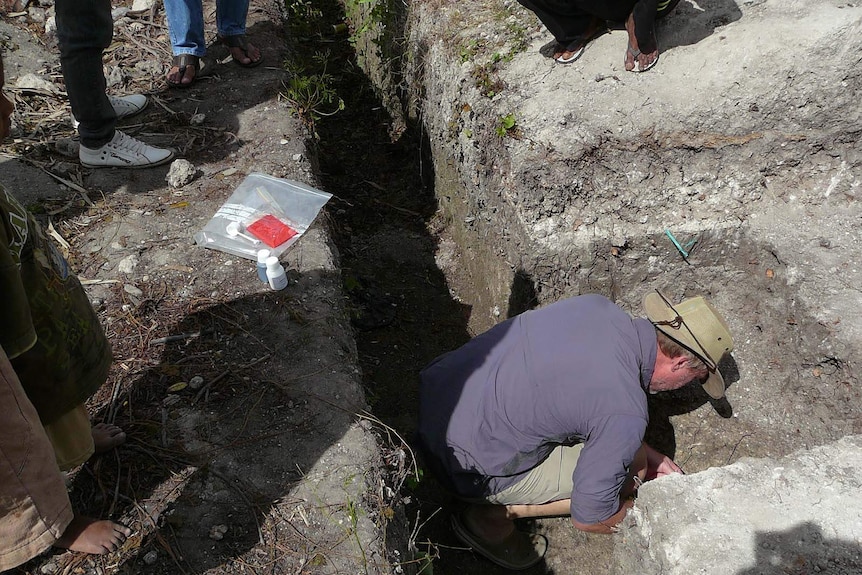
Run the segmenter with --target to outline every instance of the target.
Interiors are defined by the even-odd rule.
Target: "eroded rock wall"
[[[456,294],[472,305],[471,329],[479,332],[520,308],[511,301],[526,292],[537,305],[580,293],[599,291],[638,316],[642,297],[657,287],[678,299],[698,293],[709,296],[726,317],[737,344],[732,359],[723,369],[730,386],[727,399],[715,403],[693,386],[674,394],[650,398],[651,422],[646,439],[692,472],[733,464],[742,457],[779,457],[862,433],[858,368],[862,355],[862,317],[858,313],[862,275],[857,254],[862,238],[862,110],[857,101],[862,89],[862,8],[842,1],[764,0],[684,0],[658,27],[659,65],[643,75],[625,72],[626,32],[617,28],[593,41],[577,63],[562,67],[545,56],[551,38],[533,15],[512,0],[445,2],[434,0],[410,4],[403,64],[406,115],[421,125],[432,153],[437,195],[444,220],[441,264]],[[566,546],[570,531],[552,523],[547,534],[555,543],[545,562],[562,573],[571,563],[598,565],[588,546]]]
[[[627,519],[614,551],[617,574],[640,573],[723,575],[749,575],[823,573],[846,575],[862,572],[862,502],[846,494],[859,492],[862,482],[856,470],[862,458],[862,436],[851,436],[834,443],[779,459],[743,459],[727,467],[710,469],[694,475],[668,477],[645,485],[632,512]]]
[[[678,298],[695,293],[707,294],[725,314],[738,343],[727,419],[712,423],[734,434],[719,451],[695,445],[691,462],[701,468],[744,455],[786,454],[800,444],[813,445],[862,431],[862,423],[850,407],[859,395],[855,385],[862,324],[856,313],[862,272],[856,265],[855,247],[862,238],[860,205],[862,113],[854,95],[862,92],[862,69],[851,56],[862,49],[862,9],[839,2],[809,3],[795,0],[754,2],[706,0],[697,4],[683,2],[659,27],[660,64],[647,74],[626,73],[621,65],[627,36],[618,29],[595,40],[576,64],[562,67],[540,53],[549,37],[532,15],[514,2],[414,3],[411,7],[408,75],[416,109],[432,148],[441,206],[462,256],[456,267],[471,280],[459,286],[474,305],[473,327],[478,331],[499,320],[518,276],[532,283],[539,304],[582,292],[602,292],[638,315],[643,294],[660,287]],[[673,448],[705,423],[702,419],[675,421]],[[743,454],[732,447],[749,433],[770,437],[767,443],[752,443]],[[792,61],[781,47],[795,45]]]

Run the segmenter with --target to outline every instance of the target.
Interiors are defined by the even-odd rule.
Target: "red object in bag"
[[[246,227],[246,230],[269,246],[276,247],[298,234],[296,231],[272,215],[266,215]]]

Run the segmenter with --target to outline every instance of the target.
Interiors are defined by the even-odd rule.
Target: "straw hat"
[[[705,363],[709,371],[709,376],[702,385],[706,392],[715,399],[722,398],[726,392],[723,378],[717,367],[723,356],[733,350],[733,340],[725,321],[710,303],[702,295],[687,299],[675,305],[657,290],[645,296],[643,306],[649,320],[663,333],[693,353]]]

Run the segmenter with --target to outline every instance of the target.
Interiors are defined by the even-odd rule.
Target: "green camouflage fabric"
[[[8,355],[25,391],[36,408],[43,423],[47,425],[85,401],[106,381],[112,358],[110,347],[95,313],[79,281],[71,271],[66,261],[33,217],[13,196],[0,186],[0,344]]]

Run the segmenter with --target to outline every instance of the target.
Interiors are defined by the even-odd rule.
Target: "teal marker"
[[[696,238],[690,241],[683,247],[674,236],[670,230],[666,228],[665,232],[674,245],[686,260],[690,256],[688,251],[696,242]]]

